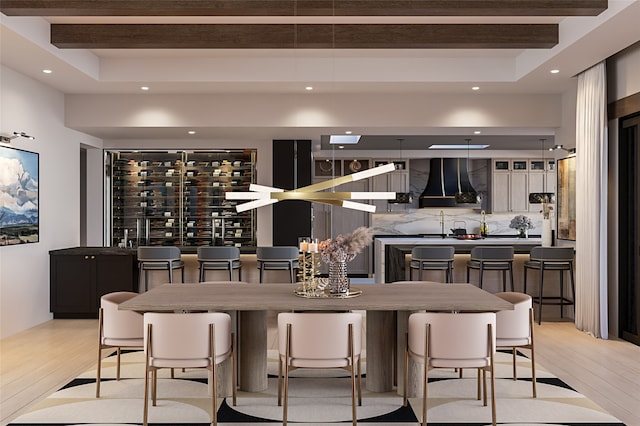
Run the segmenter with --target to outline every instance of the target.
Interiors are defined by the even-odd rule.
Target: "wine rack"
[[[237,213],[235,207],[238,201],[226,200],[225,193],[229,191],[248,191],[250,184],[254,182],[256,150],[225,150],[209,152],[109,152],[107,156],[111,171],[111,237],[113,246],[135,247],[145,245],[197,246],[202,245],[255,246],[255,211]]]

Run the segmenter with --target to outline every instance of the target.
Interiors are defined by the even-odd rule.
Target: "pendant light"
[[[481,202],[479,195],[471,186],[469,181],[467,181],[467,186],[466,191],[462,191],[461,179],[460,164],[460,159],[458,159],[458,191],[455,195],[455,202],[458,204],[477,204]],[[470,143],[471,139],[464,139],[467,143],[467,155],[466,164],[467,176],[468,174],[469,167],[470,147]]]
[[[551,192],[546,192],[546,176],[543,176],[543,192],[535,192],[529,193],[529,203],[533,204],[554,203],[555,201],[555,194]],[[541,145],[541,149],[543,164],[543,172],[546,172],[547,166],[545,156],[545,151],[544,144],[546,141],[546,139],[540,139]]]
[[[396,192],[396,198],[387,202],[390,204],[411,204],[413,201],[413,192]],[[404,162],[402,155],[402,144],[404,139],[398,138],[397,140],[399,144],[400,158],[400,163]],[[406,167],[403,168],[406,170]]]

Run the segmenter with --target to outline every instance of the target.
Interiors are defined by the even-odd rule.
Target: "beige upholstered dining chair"
[[[233,281],[234,270],[238,270],[238,280],[242,281],[242,273],[240,255],[240,251],[238,247],[208,246],[199,246],[197,249],[197,258],[199,266],[199,282],[205,281],[205,275],[207,270],[226,270],[229,274],[229,280]]]
[[[208,313],[144,313],[144,326],[146,333],[144,344],[145,350],[145,376],[143,425],[148,425],[148,414],[149,374],[151,374],[152,386],[152,403],[156,406],[157,370],[163,368],[205,368],[210,371],[212,395],[212,424],[217,425],[217,365],[230,357],[232,364],[232,404],[236,406],[236,365],[230,315],[225,313],[212,312]]]
[[[282,393],[284,388],[283,425],[287,425],[287,420],[289,385],[289,371],[300,368],[315,368],[320,369],[341,368],[351,372],[352,423],[357,425],[356,400],[356,375],[357,381],[358,405],[361,405],[361,361],[360,356],[362,348],[362,317],[359,313],[341,312],[319,312],[313,313],[280,313],[277,318],[278,330],[279,363],[278,384],[278,405],[281,405]]]
[[[102,353],[103,349],[116,349],[117,362],[116,365],[116,380],[120,380],[121,352],[121,348],[142,348],[144,343],[143,315],[133,311],[118,310],[118,305],[138,295],[138,293],[130,292],[114,292],[102,296],[98,322],[99,326],[98,359],[96,373],[96,398],[100,397],[101,372],[102,364]]]
[[[478,368],[478,399],[480,399],[480,373],[482,372],[484,387],[484,405],[487,406],[487,395],[486,372],[490,372],[491,380],[491,396],[492,424],[496,426],[495,389],[494,368],[496,313],[444,313],[427,312],[410,314],[408,322],[408,333],[405,353],[403,403],[407,405],[409,359],[413,359],[424,365],[422,412],[422,425],[427,426],[428,371],[433,368]]]
[[[535,353],[534,348],[534,338],[533,325],[534,319],[532,303],[532,298],[528,294],[513,292],[502,292],[495,295],[513,304],[514,310],[497,311],[496,336],[496,344],[497,348],[511,348],[513,361],[513,379],[517,380],[516,356],[517,348],[521,348],[530,349],[531,355],[532,394],[535,399],[537,395],[536,388]]]

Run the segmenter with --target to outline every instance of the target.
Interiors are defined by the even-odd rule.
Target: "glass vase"
[[[528,229],[526,228],[520,228],[518,237],[520,238],[524,238],[524,239],[528,238]]]
[[[349,294],[349,279],[347,275],[347,262],[343,261],[330,261],[328,267],[329,265],[328,283],[327,287],[331,294]]]

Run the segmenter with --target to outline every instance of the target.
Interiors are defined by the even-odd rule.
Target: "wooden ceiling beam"
[[[558,26],[554,24],[423,24],[409,25],[387,24],[345,24],[341,25],[321,24],[230,24],[226,25],[208,24],[187,25],[183,24],[52,24],[51,29],[51,43],[59,48],[114,49],[138,48],[151,49],[204,48],[208,49],[245,48],[269,49],[303,48],[370,49],[379,48],[449,48],[550,48],[558,43]]]
[[[0,11],[9,16],[505,16],[595,16],[607,9],[608,0],[160,0],[1,0]]]

